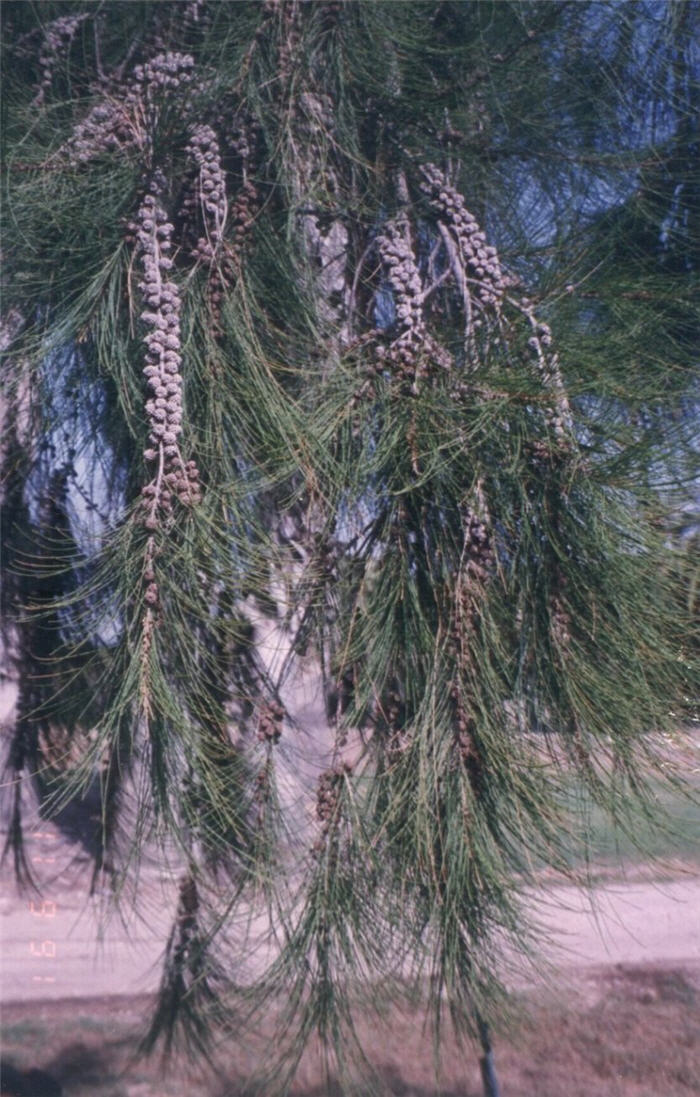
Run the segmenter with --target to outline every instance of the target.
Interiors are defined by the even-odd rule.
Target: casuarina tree
[[[6,346],[5,491],[6,651],[18,678],[17,720],[7,739],[12,794],[8,851],[26,882],[22,814],[25,785],[36,788],[48,813],[100,792],[92,882],[129,901],[141,851],[159,849],[178,880],[159,996],[144,1046],[188,1039],[193,1049],[278,1001],[275,1083],[287,1086],[305,1044],[316,1035],[343,1079],[360,1054],[353,1016],[416,981],[426,992],[436,1037],[447,1014],[459,1035],[482,1037],[486,1091],[496,1092],[487,1032],[500,1010],[507,961],[528,955],[533,939],[521,896],[545,864],[566,871],[581,823],[571,816],[572,788],[632,833],[638,813],[656,811],[646,776],[657,740],[693,687],[687,597],[666,516],[688,501],[697,337],[697,4],[298,1],[58,3],[4,4],[6,90],[3,335]],[[323,719],[304,725],[299,681],[316,682],[324,700]]]

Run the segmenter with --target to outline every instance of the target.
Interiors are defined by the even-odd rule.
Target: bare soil
[[[664,867],[635,864],[624,876],[596,872],[592,896],[543,874],[542,889],[531,899],[542,926],[547,955],[558,967],[547,983],[521,982],[516,989],[517,1015],[507,1030],[494,1036],[497,1069],[504,1097],[686,1097],[700,1093],[700,874],[697,857],[683,855]],[[87,861],[54,825],[37,820],[28,855],[43,881],[41,896],[19,893],[6,871],[0,903],[3,1017],[2,1097],[252,1097],[249,1079],[260,1065],[265,1043],[276,1036],[272,1010],[257,1043],[228,1040],[206,1066],[178,1060],[167,1071],[160,1058],[135,1059],[135,1052],[159,977],[159,960],[174,911],[175,880],[153,863],[139,881],[142,917],[102,922],[100,899],[86,900]],[[448,1032],[440,1049],[438,1086],[431,1043],[420,1010],[394,1007],[381,1028],[360,1017],[358,1031],[378,1078],[360,1097],[380,1097],[380,1093],[418,1097],[482,1097],[477,1049],[461,1049]],[[308,1054],[289,1092],[291,1097],[332,1097],[340,1090],[325,1078],[317,1057]]]
[[[638,879],[611,882],[592,899],[570,887],[549,887],[540,915],[548,940],[559,945],[557,970],[548,985],[522,986],[516,995],[516,1017],[506,1033],[495,1035],[496,1063],[504,1097],[685,1097],[700,1093],[700,876],[686,868],[680,877],[660,882]],[[170,913],[165,902],[152,908],[149,922],[111,923],[102,946],[96,945],[97,913],[64,871],[52,882],[56,916],[48,919],[27,911],[28,898],[6,890],[1,904],[4,945],[2,1083],[3,1097],[253,1097],[248,1081],[260,1064],[265,1041],[275,1037],[272,1013],[258,1043],[226,1042],[206,1067],[179,1059],[166,1069],[159,1057],[138,1061],[134,1055],[151,1003],[150,992],[156,987],[163,928]],[[482,1097],[477,1049],[462,1050],[448,1033],[441,1048],[439,1088],[435,1080],[433,1051],[419,1010],[393,1009],[381,1030],[360,1019],[359,1032],[378,1078],[364,1093],[428,1097]],[[303,1061],[290,1093],[294,1097],[332,1097],[340,1090],[325,1078],[318,1060],[310,1053]],[[50,931],[56,957],[31,956],[26,937],[34,932],[35,950]]]
[[[700,1093],[700,966],[618,964],[581,973],[553,993],[531,992],[520,997],[524,1012],[507,1036],[495,1037],[496,1061],[504,1097],[686,1097]],[[2,1094],[11,1097],[250,1097],[247,1081],[256,1050],[233,1046],[221,1048],[216,1065],[191,1067],[180,1059],[167,1072],[159,1059],[133,1062],[134,1050],[149,999],[105,995],[99,998],[10,1004],[5,1008]],[[465,1053],[447,1036],[440,1057],[440,1089],[436,1086],[431,1048],[418,1014],[396,1012],[380,1035],[359,1026],[378,1074],[377,1089],[399,1097],[481,1097],[477,1052]],[[297,1097],[331,1097],[339,1091],[333,1083],[324,1083],[317,1061],[309,1055],[289,1093]]]

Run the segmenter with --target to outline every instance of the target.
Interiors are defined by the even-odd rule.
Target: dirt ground
[[[689,1097],[700,1092],[700,965],[616,965],[579,972],[554,992],[530,992],[519,999],[526,1010],[508,1035],[495,1038],[496,1063],[504,1097]],[[216,1066],[191,1068],[181,1060],[167,1073],[159,1060],[133,1062],[135,1042],[149,999],[115,996],[89,999],[9,1004],[4,1010],[3,1094],[21,1097],[250,1097],[246,1081],[256,1050],[249,1047],[222,1047]],[[364,1032],[370,1056],[378,1072],[377,1084],[365,1092],[420,1097],[481,1097],[477,1052],[464,1054],[448,1037],[440,1055],[440,1089],[436,1088],[430,1044],[421,1031],[421,1020],[416,1014],[392,1014],[382,1035]],[[297,1097],[332,1097],[338,1090],[324,1083],[317,1064],[311,1056],[302,1066],[290,1093]]]
[[[508,1030],[494,1035],[496,1064],[503,1097],[688,1097],[700,1094],[700,856],[691,853],[699,828],[684,818],[685,833],[693,836],[681,855],[651,869],[645,863],[596,873],[592,896],[545,876],[532,902],[542,925],[547,954],[558,966],[547,982],[523,981],[515,988],[516,1016]],[[248,1081],[261,1063],[265,1042],[275,1038],[274,1014],[270,1013],[257,1044],[229,1038],[205,1067],[179,1060],[167,1071],[159,1058],[136,1060],[135,1051],[159,976],[159,959],[173,914],[175,883],[154,864],[138,883],[145,900],[141,919],[100,921],[100,899],[86,900],[87,862],[53,825],[36,820],[29,846],[30,861],[43,878],[42,897],[19,893],[5,870],[0,902],[3,1020],[1,1076],[3,1097],[253,1097],[267,1097],[264,1089],[253,1092]],[[378,1078],[358,1091],[358,1097],[438,1097],[482,1097],[477,1049],[462,1050],[447,1034],[439,1058],[440,1078],[436,1085],[432,1048],[419,1010],[392,1008],[382,1028],[360,1017],[359,1033]],[[302,1062],[289,1097],[334,1097],[338,1087],[325,1079],[318,1061],[311,1053]]]
[[[583,894],[567,887],[549,887],[541,916],[551,941],[559,942],[558,970],[546,986],[523,986],[516,994],[519,1012],[507,1033],[495,1035],[496,1060],[504,1097],[685,1097],[700,1093],[700,873],[676,865],[676,879],[615,881],[597,891],[595,909]],[[102,947],[96,946],[97,916],[75,886],[59,888],[56,879],[52,893],[57,912],[50,919],[27,910],[28,899],[6,890],[0,907],[3,930],[3,994],[2,1097],[250,1097],[247,1080],[259,1065],[265,1037],[275,1036],[272,1018],[259,1044],[223,1044],[207,1069],[179,1060],[167,1072],[160,1059],[134,1060],[134,1052],[151,1001],[148,992],[156,986],[162,927],[153,920],[135,925],[111,923]],[[360,1032],[378,1077],[362,1094],[414,1097],[481,1097],[477,1050],[463,1052],[448,1035],[440,1053],[440,1086],[436,1085],[432,1051],[420,1013],[395,1009],[380,1031],[360,1021]],[[338,1090],[324,1081],[319,1063],[307,1056],[289,1093],[297,1097],[332,1097]],[[31,955],[27,933],[34,932],[35,953],[50,939],[56,956]],[[37,924],[50,927],[51,939],[35,933]]]

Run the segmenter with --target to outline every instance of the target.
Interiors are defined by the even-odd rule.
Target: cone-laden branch
[[[676,434],[642,425],[671,392],[687,394],[687,263],[663,299],[673,302],[648,351],[636,331],[574,290],[589,276],[585,250],[598,231],[574,193],[626,195],[638,159],[616,95],[648,46],[668,135],[682,98],[669,96],[672,49],[643,7],[563,6],[525,12],[519,4],[205,3],[56,7],[48,3],[12,7],[20,66],[6,66],[11,136],[22,156],[6,211],[13,304],[29,319],[16,341],[38,392],[36,429],[8,461],[21,527],[30,531],[57,472],[70,464],[61,517],[74,548],[42,555],[41,602],[17,619],[30,632],[41,613],[62,641],[44,652],[75,672],[72,698],[51,673],[43,681],[47,727],[15,753],[19,765],[35,750],[70,762],[75,788],[96,779],[104,790],[102,861],[119,873],[138,861],[138,841],[161,836],[180,884],[157,1013],[147,1041],[189,1032],[197,1046],[239,1003],[285,995],[282,1085],[315,1032],[342,1068],[353,1045],[352,1008],[373,1009],[372,980],[425,975],[437,1030],[446,1008],[459,1029],[483,1035],[496,1016],[503,939],[527,953],[528,936],[517,896],[540,862],[565,870],[574,833],[562,808],[572,779],[629,828],[652,727],[668,726],[672,698],[688,688],[686,619],[660,530],[645,518],[663,509],[648,476]],[[648,290],[602,262],[626,309]],[[591,351],[591,333],[604,330],[617,358]],[[598,98],[588,96],[592,63],[606,66]],[[119,858],[119,826],[133,829],[131,851]],[[254,926],[271,962],[261,973]],[[72,423],[69,463],[61,422]]]

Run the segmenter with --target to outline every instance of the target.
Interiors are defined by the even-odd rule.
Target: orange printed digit
[[[36,909],[34,900],[29,900],[29,909],[32,914],[38,917],[52,918],[56,916],[56,905],[54,901],[48,900],[42,901],[39,909]]]
[[[55,958],[56,954],[56,946],[54,940],[45,940],[39,943],[39,947],[35,941],[30,941],[30,952],[32,956],[44,958]]]

